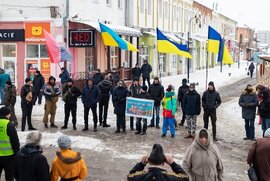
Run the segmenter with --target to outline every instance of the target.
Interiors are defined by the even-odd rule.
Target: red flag
[[[44,28],[43,31],[46,43],[47,52],[50,59],[51,63],[59,63],[60,61],[60,55],[61,57],[60,51],[60,47],[58,43],[56,41],[51,34],[49,34]]]

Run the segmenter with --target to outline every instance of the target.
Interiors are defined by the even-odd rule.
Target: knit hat
[[[201,130],[199,133],[199,138],[208,138],[208,134],[206,130]]]
[[[8,81],[6,81],[7,86],[8,85],[12,85],[12,83],[9,79]]]
[[[62,135],[58,138],[58,142],[57,140],[60,149],[67,149],[71,147],[71,142],[70,138],[66,135],[62,134],[64,135]]]
[[[10,109],[7,107],[1,107],[0,110],[0,117],[4,118],[5,117],[11,113]]]
[[[49,77],[49,81],[52,80],[56,81],[55,77],[51,76]]]
[[[73,83],[73,79],[70,78],[66,81],[68,82],[66,83],[71,82]]]
[[[35,73],[40,74],[40,71],[38,70],[35,71],[37,72]]]
[[[147,88],[149,88],[145,85],[143,85],[142,88],[143,91],[147,91]]]
[[[26,139],[26,144],[37,145],[39,145],[41,141],[42,135],[39,131],[34,131],[29,133],[28,132]]]
[[[168,92],[174,91],[174,89],[173,85],[170,84],[166,90]]]
[[[158,77],[154,77],[154,80],[158,80],[159,82],[159,78]]]
[[[183,78],[185,79],[182,79],[182,84],[187,84],[187,79]]]
[[[211,81],[207,84],[213,86],[214,88],[214,83],[215,82]]]
[[[30,78],[26,78],[25,81],[25,83],[27,83],[32,80]]]
[[[155,165],[159,165],[164,163],[165,161],[165,155],[164,155],[162,146],[159,144],[154,144],[150,155],[148,159],[151,164]]]
[[[269,128],[265,131],[264,136],[265,137],[266,137],[270,138],[270,128]]]

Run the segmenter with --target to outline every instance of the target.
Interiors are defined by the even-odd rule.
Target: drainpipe
[[[66,14],[63,18],[64,30],[64,38],[65,46],[67,49],[68,44],[67,46],[67,40],[68,36],[67,38],[68,25],[69,11],[69,0],[66,0]],[[64,63],[64,67],[67,68],[67,63],[66,60]]]

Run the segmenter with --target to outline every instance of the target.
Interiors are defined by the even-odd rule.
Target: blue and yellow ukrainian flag
[[[158,28],[156,29],[157,33],[157,44],[158,52],[165,53],[171,53],[180,55],[191,59],[192,57],[190,53],[189,54],[187,45],[185,45],[179,44],[169,40],[165,35],[161,33],[161,32]]]
[[[102,37],[104,44],[104,45],[108,46],[112,46],[119,47],[121,49],[132,51],[138,51],[138,49],[132,44],[118,36],[117,33],[112,30],[108,27],[101,23],[99,23]]]

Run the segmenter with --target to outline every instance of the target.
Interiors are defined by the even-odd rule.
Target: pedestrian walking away
[[[250,75],[251,79],[253,77],[253,73],[255,68],[253,61],[252,60],[248,68]]]
[[[217,119],[216,110],[220,105],[222,101],[221,100],[219,93],[216,90],[215,85],[214,87],[214,82],[210,81],[208,85],[208,89],[203,93],[202,100],[202,105],[204,112],[203,116],[204,124],[204,128],[207,129],[208,129],[209,117],[211,118],[212,130],[213,135],[213,139],[214,141],[218,141],[216,135],[216,123]]]
[[[239,104],[242,108],[242,117],[245,121],[245,125],[246,137],[245,136],[244,140],[255,140],[255,134],[254,136],[255,129],[254,125],[256,114],[256,108],[258,105],[258,98],[255,92],[252,87],[252,85],[248,84],[239,99]]]
[[[184,112],[183,101],[184,95],[188,92],[189,88],[189,86],[187,84],[187,79],[182,79],[182,86],[179,87],[178,92],[178,103],[180,104],[182,112],[182,118],[180,123],[178,124],[181,126],[183,126],[185,121],[185,117],[186,113]]]
[[[150,87],[150,75],[152,71],[152,68],[150,64],[149,65],[147,60],[144,60],[144,62],[141,68],[141,70],[143,81],[143,85],[147,85],[145,83],[146,80],[148,84],[148,87]]]
[[[32,85],[32,82],[30,78],[26,78],[25,80],[25,84],[21,89],[20,95],[21,99],[22,118],[22,120],[21,131],[25,131],[26,120],[27,118],[28,130],[36,130],[32,125],[31,116],[32,118],[33,101],[34,93],[35,93],[34,89]]]
[[[61,93],[59,86],[55,83],[56,79],[52,76],[50,76],[47,84],[45,85],[44,89],[45,101],[44,110],[45,110],[43,118],[44,127],[47,128],[48,128],[48,117],[50,113],[50,127],[53,128],[57,128],[57,126],[55,124],[55,116],[57,107],[56,103],[58,102],[58,97]]]
[[[101,97],[100,91],[97,85],[95,85],[93,78],[89,78],[86,85],[84,86],[82,94],[82,101],[84,108],[84,123],[85,125],[82,131],[88,131],[88,118],[90,109],[91,109],[93,117],[94,128],[93,131],[96,132],[97,130],[98,117],[97,116],[97,104],[99,101]]]
[[[34,99],[33,101],[33,105],[35,105],[35,104],[38,99],[38,104],[40,105],[42,101],[43,88],[45,83],[43,75],[41,74],[39,70],[36,70],[34,79],[33,80],[33,85],[35,92],[35,97],[32,99]]]
[[[43,151],[40,145],[42,135],[39,131],[34,131],[27,134],[25,143],[26,143],[19,151],[16,155],[15,158],[15,179],[18,181],[50,181],[50,168],[46,158],[42,153]]]
[[[146,155],[142,157],[141,161],[134,166],[127,176],[127,180],[130,181],[140,181],[144,180],[163,181],[187,181],[189,180],[187,175],[180,165],[179,165],[174,161],[172,156],[167,154],[166,155],[164,154],[162,146],[159,144],[154,144],[151,152],[150,155]],[[171,168],[173,172],[171,174],[170,172],[166,170],[165,165],[169,165]],[[143,171],[145,167],[148,163],[150,165],[147,172]]]
[[[5,174],[5,180],[8,181],[12,181],[14,180],[15,168],[15,162],[14,157],[19,150],[20,146],[19,140],[15,126],[9,121],[9,119],[11,112],[7,107],[1,107],[0,110],[0,128],[1,126],[0,133],[0,177],[3,170],[4,170]]]
[[[78,87],[75,86],[72,79],[70,78],[64,87],[63,91],[62,100],[65,102],[64,107],[65,116],[64,121],[64,126],[61,127],[61,129],[67,129],[70,113],[71,111],[72,118],[73,130],[77,130],[76,126],[77,118],[77,99],[81,94],[81,92]]]

